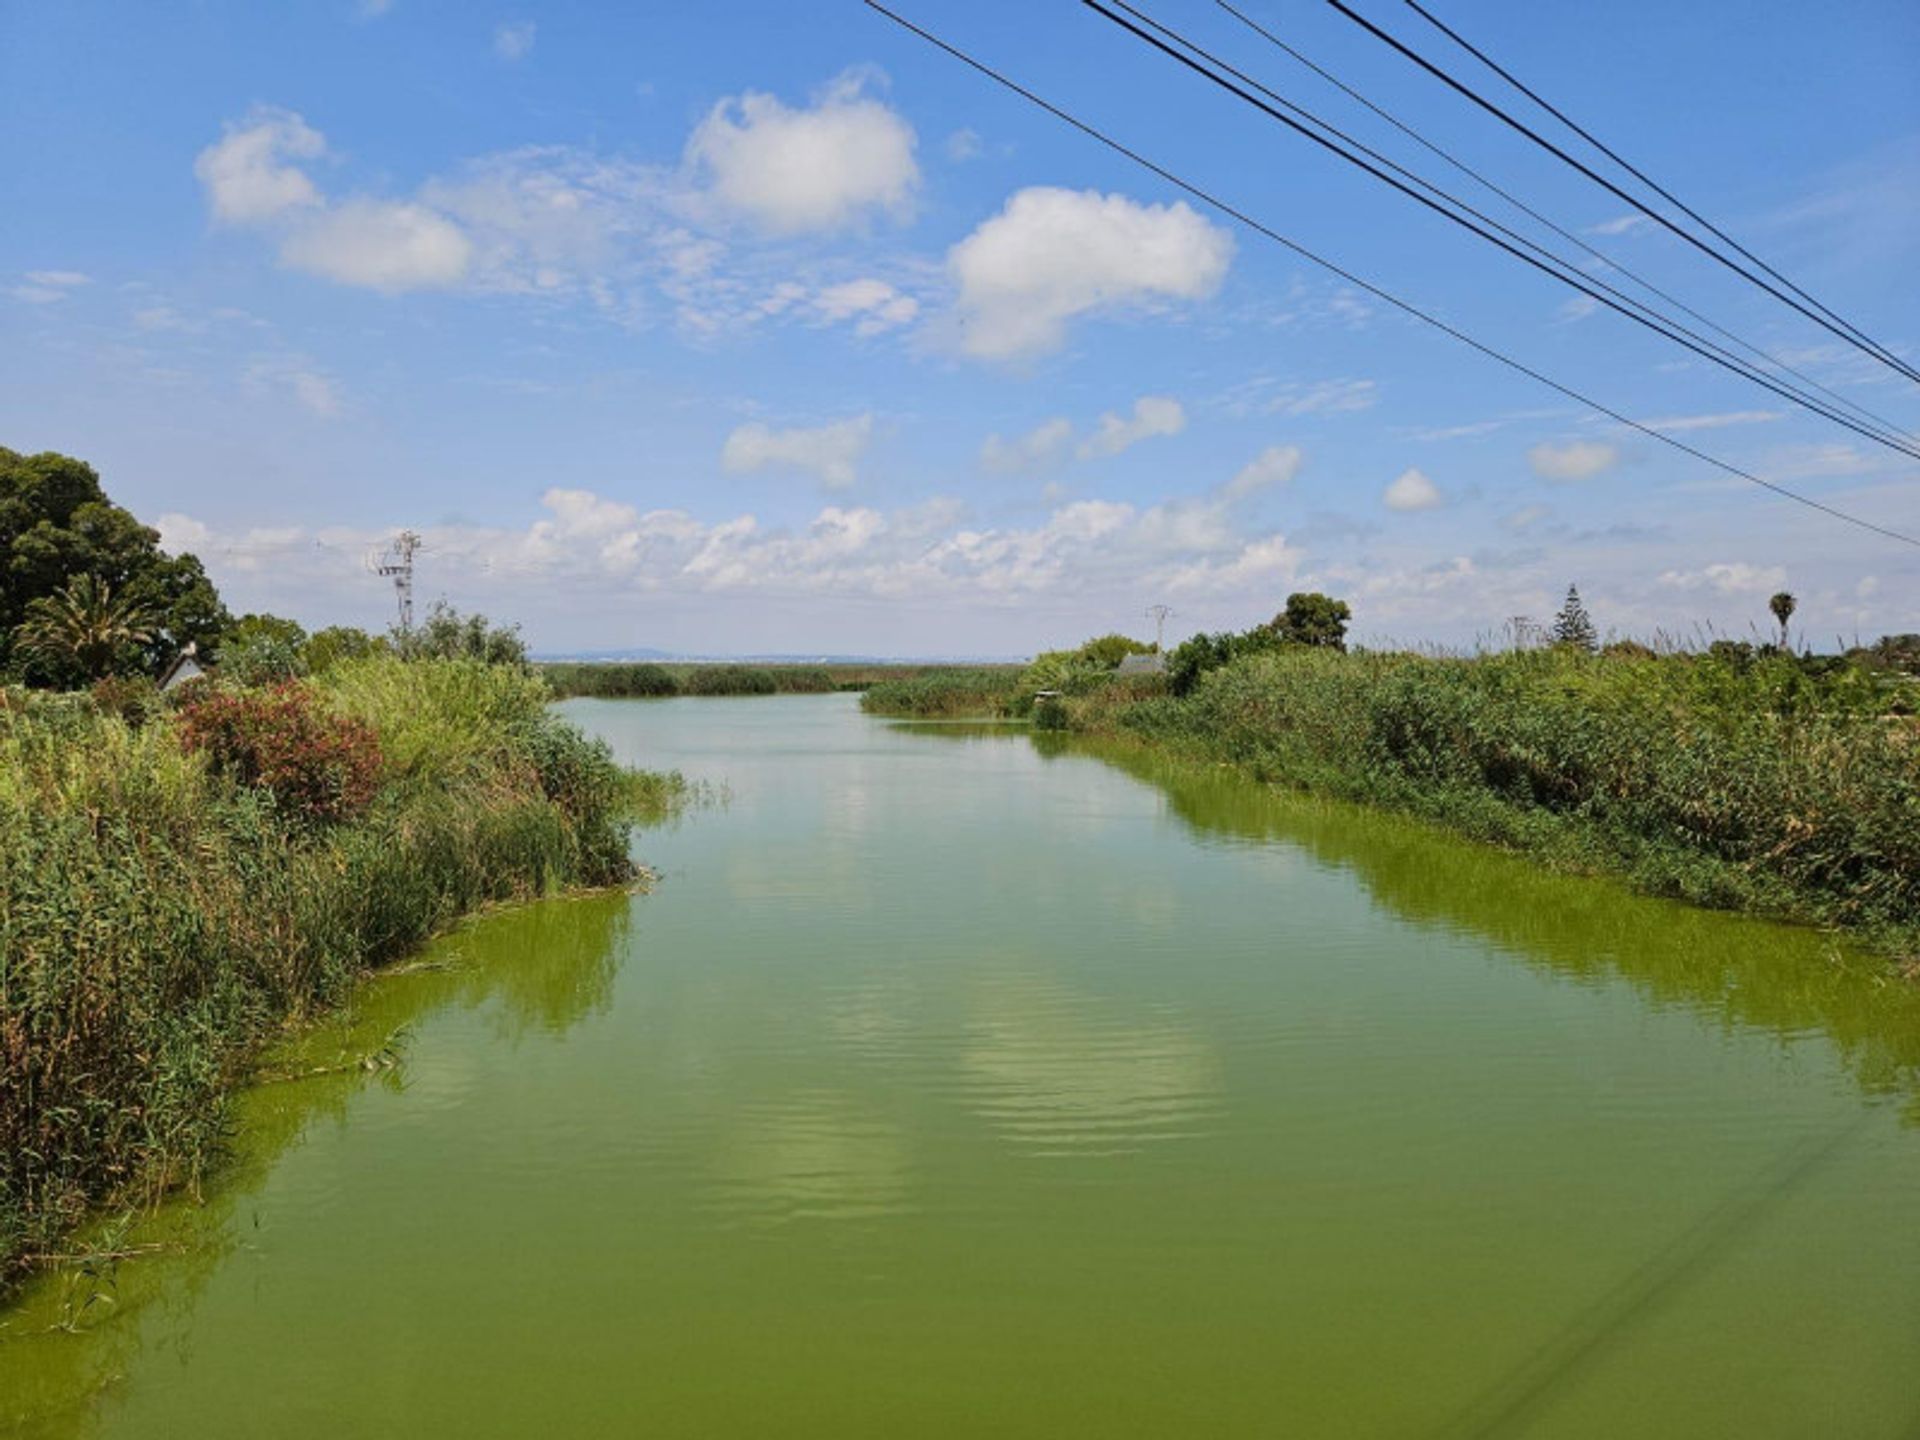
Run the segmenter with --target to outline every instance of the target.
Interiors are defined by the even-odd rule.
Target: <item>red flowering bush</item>
[[[377,735],[364,722],[330,713],[319,705],[313,689],[295,681],[264,690],[219,691],[196,698],[182,713],[181,737],[188,750],[207,753],[215,770],[242,784],[269,789],[283,812],[325,823],[348,818],[366,809],[377,787],[381,758]]]

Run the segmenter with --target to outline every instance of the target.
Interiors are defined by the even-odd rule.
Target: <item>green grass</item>
[[[633,874],[627,844],[636,809],[670,806],[679,792],[677,777],[634,777],[550,710],[546,685],[514,667],[377,658],[342,663],[313,684],[323,705],[369,723],[381,743],[380,783],[370,808],[353,819],[322,827],[280,812],[271,793],[223,779],[181,745],[177,717],[164,711],[138,729],[76,697],[0,696],[0,1279],[105,1201],[137,1203],[198,1177],[219,1149],[225,1100],[263,1039],[343,999],[364,970],[392,959],[470,910],[567,887],[621,883]]]
[[[1240,765],[1262,779],[1418,814],[1468,835],[1532,853],[1558,867],[1619,873],[1649,892],[1855,931],[1899,955],[1920,952],[1920,728],[1880,679],[1843,667],[1815,676],[1789,657],[1734,663],[1713,655],[1587,655],[1554,649],[1456,659],[1403,654],[1346,654],[1295,648],[1238,660],[1204,676],[1189,696],[1139,699],[1116,689],[1067,700],[1068,724],[1083,731],[1127,731],[1159,744]]]

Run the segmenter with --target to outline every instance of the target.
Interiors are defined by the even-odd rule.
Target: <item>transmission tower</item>
[[[413,566],[415,553],[425,547],[420,535],[404,529],[383,552],[376,552],[368,556],[368,568],[378,575],[393,580],[396,596],[400,631],[404,634],[410,632],[413,624]]]
[[[1175,613],[1170,606],[1162,603],[1149,606],[1146,612],[1147,617],[1154,621],[1156,629],[1155,649],[1159,652],[1163,647],[1164,626],[1168,618],[1172,617]]]

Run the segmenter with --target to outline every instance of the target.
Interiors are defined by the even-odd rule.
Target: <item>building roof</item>
[[[1165,673],[1166,663],[1164,655],[1160,651],[1142,654],[1131,654],[1124,657],[1117,667],[1115,673],[1120,675],[1151,674]]]

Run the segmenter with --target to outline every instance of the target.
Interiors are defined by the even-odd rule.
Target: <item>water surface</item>
[[[1920,999],[1811,934],[1626,896],[1384,818],[1263,791],[1232,775],[990,727],[889,725],[834,697],[576,703],[565,708],[631,760],[725,783],[731,799],[637,842],[663,876],[653,894],[544,902],[464,926],[275,1063],[300,1069],[367,1052],[406,1026],[401,1066],[264,1086],[245,1099],[235,1161],[196,1203],[170,1205],[123,1242],[180,1247],[103,1273],[48,1277],[8,1316],[0,1345],[0,1431],[35,1437],[1179,1435],[1908,1438],[1920,1432]]]

